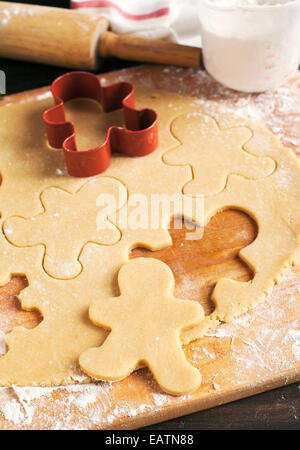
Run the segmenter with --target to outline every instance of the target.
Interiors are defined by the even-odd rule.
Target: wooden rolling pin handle
[[[105,57],[116,56],[117,58],[153,63],[164,64],[169,64],[188,67],[199,67],[201,59],[201,49],[195,47],[185,46],[165,41],[148,39],[131,35],[117,35],[112,32],[106,31],[101,34],[98,44],[98,51],[101,57]]]

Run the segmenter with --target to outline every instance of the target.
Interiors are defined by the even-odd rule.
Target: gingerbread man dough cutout
[[[79,358],[79,363],[84,372],[96,379],[114,381],[122,379],[143,365],[147,365],[150,369],[161,388],[169,393],[181,395],[194,391],[201,384],[201,376],[198,370],[189,363],[186,358],[180,342],[180,331],[200,323],[204,316],[203,309],[197,302],[186,300],[178,299],[173,296],[174,288],[174,279],[171,269],[165,264],[153,258],[137,258],[122,266],[119,272],[118,280],[121,293],[119,297],[98,299],[92,302],[89,310],[90,318],[94,324],[112,330],[102,346],[84,351]]]
[[[246,151],[243,147],[252,137],[252,133],[249,128],[240,126],[225,129],[221,129],[213,118],[200,113],[193,113],[182,115],[175,119],[170,127],[173,134],[183,145],[167,152],[164,156],[164,162],[171,165],[190,165],[193,173],[193,180],[188,182],[183,189],[184,194],[194,194],[213,195],[223,190],[226,186],[228,175],[235,173],[239,174],[247,178],[256,179],[270,175],[275,169],[275,162],[269,157],[259,157]]]
[[[79,258],[83,247],[89,242],[105,245],[114,245],[122,238],[119,229],[109,221],[107,217],[121,207],[127,198],[127,191],[123,184],[114,179],[102,177],[94,179],[83,185],[74,195],[60,188],[50,187],[42,192],[40,199],[45,212],[27,219],[20,217],[11,217],[4,222],[3,229],[5,236],[11,244],[21,247],[26,247],[36,245],[45,245],[43,264],[45,271],[51,276],[58,279],[71,279],[75,277],[81,272],[82,268]],[[106,217],[102,215],[99,201],[100,195],[105,195],[107,199],[115,200],[106,205]]]

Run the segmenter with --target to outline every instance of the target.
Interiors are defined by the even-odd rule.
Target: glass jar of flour
[[[218,81],[226,86],[236,90],[247,92],[260,92],[279,87],[295,74],[300,62],[300,0],[196,0],[201,24],[201,33],[204,63],[207,71]]]

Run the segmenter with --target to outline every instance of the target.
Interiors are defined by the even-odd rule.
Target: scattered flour
[[[5,336],[4,332],[0,330],[0,357],[6,353],[6,346],[4,336]]]
[[[285,276],[285,283],[296,283],[287,297],[286,293],[283,307],[283,293],[280,286],[275,287],[271,296],[267,297],[264,301],[251,310],[230,322],[207,332],[206,336],[217,337],[223,339],[230,339],[232,358],[238,362],[238,372],[237,383],[243,384],[249,377],[249,371],[253,371],[258,378],[267,371],[275,373],[281,371],[287,370],[296,363],[300,361],[300,319],[296,317],[295,319],[287,324],[286,312],[290,310],[296,310],[299,303],[299,299],[296,285],[297,279],[296,275],[290,270]]]
[[[111,405],[109,398],[109,393],[111,389],[111,383],[104,384],[96,384],[74,385],[55,387],[20,387],[16,386],[0,388],[0,410],[5,420],[19,428],[37,429],[34,427],[41,419],[45,428],[54,430],[59,429],[85,429],[92,424],[98,424],[102,415]],[[74,426],[74,417],[78,412],[80,418]]]
[[[21,408],[21,404],[17,401],[13,399],[6,402],[2,405],[1,404],[0,410],[4,416],[6,420],[16,425],[19,424],[22,418],[23,414]]]
[[[160,407],[170,402],[172,398],[172,396],[166,394],[162,394],[154,393],[152,395],[154,403],[156,406]]]

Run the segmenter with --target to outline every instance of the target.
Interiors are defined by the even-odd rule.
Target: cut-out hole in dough
[[[4,340],[4,335],[10,333],[14,327],[19,326],[29,329],[34,328],[41,323],[43,319],[38,310],[27,311],[23,310],[17,297],[23,289],[24,289],[28,286],[28,282],[26,276],[17,276],[13,276],[8,283],[0,288],[0,357],[4,355],[8,349],[5,345]]]
[[[186,298],[200,301],[206,315],[211,314],[215,307],[210,297],[217,282],[220,278],[228,278],[240,281],[248,281],[254,277],[250,268],[239,258],[238,254],[242,248],[247,246],[254,241],[257,235],[257,227],[255,222],[246,214],[240,211],[228,209],[215,215],[205,227],[202,239],[198,240],[186,240],[186,233],[192,231],[184,226],[177,228],[182,224],[183,218],[175,218],[170,224],[169,231],[173,242],[173,246],[154,252],[144,248],[136,248],[132,250],[130,258],[147,257],[157,258],[166,263],[172,269],[175,279],[175,297],[180,298]]]

